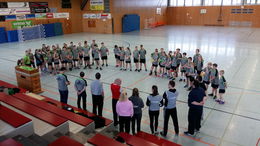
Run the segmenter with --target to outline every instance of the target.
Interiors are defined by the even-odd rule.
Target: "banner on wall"
[[[69,18],[69,13],[54,13],[54,18]]]
[[[5,20],[16,20],[16,15],[7,15],[6,17],[5,15]]]
[[[35,18],[38,19],[45,19],[46,17],[46,13],[37,13],[36,15],[35,13]]]
[[[24,27],[28,26],[32,26],[32,20],[18,20],[20,21],[15,21],[11,22],[12,24],[12,28],[15,29]]]
[[[30,2],[29,4],[31,9],[31,13],[46,13],[50,11],[48,7],[48,2]]]
[[[7,6],[7,2],[0,2],[0,8],[9,8]]]
[[[35,14],[26,14],[26,19],[34,19],[35,18]]]
[[[4,9],[0,9],[0,15],[9,15],[24,14],[30,14],[30,8],[2,8]]]
[[[104,0],[90,0],[90,10],[104,10]]]
[[[16,18],[16,20],[26,20],[26,15],[17,15]]]
[[[8,8],[26,8],[24,7],[29,8],[29,3],[27,2],[8,2],[7,4]]]
[[[46,18],[54,18],[54,14],[52,13],[47,13],[46,16]]]
[[[97,13],[93,14],[92,12],[92,14],[86,13],[87,14],[83,14],[83,18],[86,19],[111,19],[111,13]]]

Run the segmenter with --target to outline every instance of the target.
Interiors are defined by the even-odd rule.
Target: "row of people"
[[[112,105],[114,124],[116,127],[119,123],[119,128],[120,132],[125,132],[130,133],[130,126],[132,122],[132,133],[134,134],[137,132],[141,131],[142,108],[144,108],[144,103],[142,99],[139,95],[139,90],[135,87],[132,92],[132,96],[128,98],[126,91],[121,87],[122,79],[116,79],[110,86],[112,94]],[[164,92],[163,96],[160,96],[157,85],[152,85],[152,93],[147,97],[146,104],[149,108],[150,129],[152,134],[158,134],[158,120],[160,112],[160,108],[164,106],[164,130],[160,133],[163,137],[167,135],[169,118],[171,117],[173,121],[173,125],[175,130],[175,134],[178,135],[179,133],[179,129],[177,111],[176,104],[177,98],[179,94],[175,87],[175,82],[171,79],[168,84],[168,89]],[[195,130],[199,131],[200,127],[200,122],[204,104],[206,99],[206,95],[204,91],[200,86],[199,81],[195,80],[193,83],[193,88],[189,94],[188,103],[189,108],[188,118],[189,126],[188,131],[184,133],[188,135],[193,135]],[[91,90],[93,106],[93,113],[102,116],[103,107],[104,101],[104,92],[102,83],[100,82],[101,74],[97,72],[95,76],[96,80],[91,83]],[[81,108],[81,98],[83,101],[83,109],[86,110],[86,100],[87,96],[86,92],[87,82],[84,78],[84,72],[81,72],[79,78],[75,80],[74,86],[78,96],[77,105],[78,103],[78,108]],[[57,78],[60,95],[61,102],[67,103],[68,97],[68,87],[67,87],[70,83],[66,75],[64,74],[65,68],[62,68],[60,74],[58,74],[56,78]]]

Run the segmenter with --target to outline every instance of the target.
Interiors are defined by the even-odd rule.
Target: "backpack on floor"
[[[81,112],[77,113],[77,114],[85,117],[90,119],[94,121],[95,125],[95,129],[101,128],[105,126],[105,119],[99,116],[89,116],[83,113],[79,113]]]

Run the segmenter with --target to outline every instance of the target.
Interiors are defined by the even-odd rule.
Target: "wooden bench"
[[[0,135],[4,135],[7,137],[11,137],[9,138],[19,135],[28,136],[33,134],[34,132],[33,127],[32,120],[10,109],[2,105],[0,105],[0,119],[6,123],[1,123],[1,127],[2,127],[0,131]]]
[[[128,134],[129,133],[122,133],[122,132],[117,135],[121,137],[122,137],[128,145],[135,146],[160,146],[157,144],[155,144],[142,138]]]
[[[61,108],[63,107],[61,106],[66,106],[71,108],[75,110],[73,111],[78,111],[84,114],[90,116],[88,117],[95,116],[94,114],[88,111],[86,111],[82,109],[80,109],[76,107],[66,104],[60,102],[51,98],[44,96],[42,97],[46,98],[43,100],[46,102],[53,103],[57,106]],[[104,120],[105,118],[105,126],[111,125],[113,122],[112,120],[102,117]]]
[[[1,80],[0,81],[0,86],[3,86],[9,88],[19,88],[20,89],[20,93],[24,93],[28,90],[21,88],[20,88],[12,84],[5,82]]]
[[[20,93],[16,93],[18,94],[13,95],[13,97],[38,107],[42,109],[50,112],[57,115],[62,117],[70,121],[69,124],[71,125],[72,123],[71,122],[73,122],[78,124],[82,126],[77,128],[84,132],[86,131],[93,132],[94,130],[94,125],[95,127],[93,120],[87,118],[76,114],[59,108],[53,105],[49,104],[45,102],[31,97],[27,95]],[[80,131],[76,131],[75,133],[79,132]],[[76,126],[75,123],[74,126]],[[69,126],[71,127],[73,126]]]
[[[126,145],[119,142],[106,136],[100,134],[96,134],[96,135],[89,139],[88,138],[88,143],[98,146],[126,146]]]
[[[0,141],[0,146],[23,146],[23,145],[16,141],[10,138],[5,140],[1,142]]]
[[[162,146],[162,145],[169,146],[182,146],[180,145],[175,143],[162,138],[151,134],[149,134],[145,132],[139,131],[141,132],[138,132],[135,136],[139,137],[151,142]]]
[[[18,99],[8,95],[4,95],[4,93],[0,93],[0,101],[4,102],[7,107],[17,112],[19,112],[23,114],[28,117],[34,118],[36,118],[31,120],[33,120],[33,124],[35,128],[43,128],[43,125],[47,126],[49,127],[44,127],[46,129],[41,129],[46,131],[39,131],[42,133],[36,133],[41,136],[42,136],[46,139],[55,139],[54,133],[55,134],[58,132],[65,134],[69,131],[69,126],[67,121],[68,120],[50,112],[44,110],[33,105],[27,103]],[[40,123],[38,125],[34,120],[39,120],[36,122]]]
[[[84,145],[66,136],[63,136],[59,138],[53,142],[48,145],[49,146],[84,146]]]

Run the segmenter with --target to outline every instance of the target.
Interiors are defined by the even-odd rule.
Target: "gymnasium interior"
[[[123,145],[142,146],[260,146],[260,48],[260,0],[29,0],[0,0],[0,136],[0,146],[80,146],[84,145],[109,146],[119,146]],[[165,137],[158,134],[150,134],[149,108],[146,104],[147,97],[152,93],[152,86],[156,85],[161,96],[168,88],[169,79],[162,76],[149,75],[150,69],[154,61],[151,56],[156,48],[160,50],[162,47],[166,52],[175,51],[178,47],[182,53],[186,52],[188,57],[193,57],[197,48],[204,59],[204,67],[210,62],[218,64],[218,70],[225,70],[225,78],[227,82],[226,93],[224,94],[225,104],[218,104],[210,95],[204,104],[200,131],[191,136],[183,134],[188,130],[188,115],[189,107],[188,102],[189,92],[185,87],[185,82],[179,82],[180,76],[175,79],[175,88],[179,93],[176,103],[179,127],[179,134],[175,133],[171,117],[168,126],[168,133]],[[50,46],[57,44],[62,47],[64,43],[68,44],[72,42],[77,46],[79,42],[87,41],[90,45],[94,39],[99,46],[103,42],[109,51],[108,60],[108,66],[104,66],[101,70],[96,70],[94,64],[91,70],[83,67],[64,72],[71,83],[68,87],[68,102],[65,106],[61,103],[56,74],[42,73],[37,69],[30,71],[24,71],[16,62],[25,56],[25,51],[29,49],[34,53],[35,49],[41,49],[43,44]],[[130,97],[134,88],[138,88],[141,97],[145,105],[142,110],[141,131],[135,134],[119,132],[119,126],[115,127],[113,123],[112,96],[110,86],[119,77],[122,81],[121,86]],[[147,70],[134,71],[135,67],[132,60],[133,71],[117,68],[113,50],[115,45],[130,48],[133,53],[135,46],[143,45],[147,52],[146,56]],[[103,116],[96,118],[92,111],[92,98],[90,86],[94,80],[97,72],[101,74],[101,80],[104,90]],[[74,88],[74,83],[82,70],[85,74],[87,99],[87,111],[77,108],[77,92]],[[158,131],[162,131],[164,126],[164,109],[160,108]],[[211,86],[208,86],[208,93],[211,93]],[[104,126],[98,126],[101,122]]]

